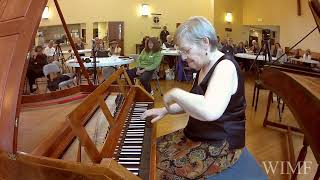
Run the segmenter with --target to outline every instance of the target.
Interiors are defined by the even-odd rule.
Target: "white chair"
[[[49,74],[54,73],[60,73],[63,71],[58,67],[60,66],[56,63],[60,63],[56,61],[51,62],[53,63],[48,64],[43,67],[43,72],[46,77],[48,77]],[[61,90],[62,88],[67,86],[68,87],[69,85],[73,85],[75,84],[74,81],[75,74],[73,73],[65,73],[67,74],[62,74],[70,77],[70,79],[59,83],[59,89]]]

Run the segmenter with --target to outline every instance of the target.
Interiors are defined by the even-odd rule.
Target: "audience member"
[[[141,42],[140,47],[139,51],[140,50],[139,52],[141,53],[146,46],[146,44],[147,40],[151,37],[148,36],[145,36]]]
[[[55,48],[53,47],[54,45],[54,41],[52,40],[50,40],[47,46],[44,50],[44,53],[47,57],[48,62],[52,62],[53,60],[53,58],[55,54]]]
[[[110,43],[110,45],[109,50],[111,55],[113,55],[120,56],[121,52],[121,47],[119,47],[119,45],[117,41],[116,40],[112,40]]]
[[[167,31],[167,27],[165,26],[163,26],[163,29],[160,33],[160,39],[162,44],[168,41],[166,40],[168,39],[166,39],[169,34],[171,34]]]
[[[223,53],[231,55],[234,55],[235,51],[233,43],[233,40],[230,38],[229,38],[226,44],[223,46],[222,51]]]
[[[222,45],[220,41],[220,37],[218,35],[217,37],[217,43],[218,41],[217,45],[217,49],[220,51],[222,51],[223,46]]]
[[[174,42],[173,41],[174,39],[172,35],[168,35],[166,39],[167,41],[163,43],[162,48],[164,49],[173,48],[174,46]]]
[[[44,53],[43,55],[43,50],[42,46],[36,46],[34,52],[29,60],[29,63],[27,71],[27,76],[29,83],[30,88],[30,92],[32,93],[37,89],[33,88],[33,86],[35,83],[36,78],[42,77],[44,76],[43,71],[43,66],[47,64],[47,57]]]
[[[254,53],[255,54],[259,53],[260,48],[258,42],[257,44],[256,40],[252,40],[252,46],[250,47],[250,51]]]
[[[303,59],[306,60],[311,60],[311,53],[310,49],[307,49],[305,52],[304,56],[303,54]]]
[[[246,53],[246,50],[244,46],[243,42],[240,42],[237,47],[236,49],[236,53]]]
[[[82,38],[76,38],[75,41],[75,45],[77,50],[82,50],[86,47],[84,47],[84,44],[81,39]],[[83,53],[78,54],[81,56],[85,56],[85,54]]]
[[[134,78],[136,77],[140,77],[141,84],[143,85],[147,92],[151,93],[151,87],[150,83],[153,74],[160,64],[162,57],[160,44],[156,37],[150,37],[146,42],[146,46],[142,52],[141,53],[137,61],[137,67],[129,70],[127,72],[129,76],[132,83],[134,83]]]
[[[281,58],[277,61],[280,62],[282,64],[287,61],[287,55],[283,55],[284,53],[284,51],[281,47],[280,43],[276,43],[273,51],[272,56],[278,58],[276,59]]]

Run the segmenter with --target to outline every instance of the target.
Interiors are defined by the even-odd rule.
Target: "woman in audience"
[[[279,43],[275,43],[274,47],[271,54],[273,56],[271,57],[276,57],[278,48],[279,48],[280,44]]]
[[[140,46],[140,50],[139,48],[140,52],[139,50],[140,54],[144,49],[146,47],[146,43],[147,41],[150,37],[149,36],[145,36],[142,40]]]
[[[311,53],[310,49],[307,49],[305,52],[304,56],[303,54],[303,59],[306,60],[311,60]]]
[[[222,52],[226,54],[234,55],[235,53],[235,49],[233,43],[233,41],[230,37],[227,42],[223,47],[221,51]]]
[[[163,100],[166,107],[146,111],[141,118],[153,117],[153,123],[161,119],[167,114],[188,113],[189,119],[187,126],[183,129],[164,136],[158,139],[157,146],[158,157],[157,166],[158,179],[203,179],[216,174],[234,165],[239,158],[245,145],[245,109],[246,105],[244,93],[244,80],[241,75],[241,71],[237,63],[232,56],[224,54],[217,50],[217,39],[215,31],[213,27],[209,21],[203,17],[193,17],[178,27],[175,37],[176,43],[180,50],[182,58],[188,63],[189,67],[199,71],[197,75],[191,91],[187,92],[181,89],[174,88],[165,94]]]
[[[279,59],[279,62],[282,64],[287,61],[287,56],[282,54],[284,54],[284,51],[281,47],[280,43],[276,43],[275,46],[274,51],[273,49],[273,54],[271,54],[276,56],[273,56],[277,58],[277,59],[281,57],[281,59]]]
[[[112,40],[110,43],[110,47],[109,50],[111,55],[120,56],[121,51],[121,47],[120,49],[118,42],[116,40]]]
[[[44,76],[43,71],[43,66],[47,64],[47,57],[44,53],[43,55],[43,50],[42,46],[36,46],[34,52],[29,60],[29,63],[27,71],[27,77],[29,81],[30,91],[32,94],[36,89],[32,88],[35,83],[36,78],[42,77]]]
[[[246,53],[246,52],[243,42],[241,42],[237,45],[239,46],[236,48],[236,53]]]
[[[132,83],[134,83],[134,79],[135,77],[139,77],[142,85],[143,85],[147,92],[151,93],[151,87],[150,83],[153,74],[160,64],[162,57],[160,43],[156,37],[151,37],[146,41],[146,45],[144,49],[141,53],[137,61],[138,66],[135,68],[128,70],[127,72],[129,76]]]

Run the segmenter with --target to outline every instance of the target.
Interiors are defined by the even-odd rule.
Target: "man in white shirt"
[[[47,47],[44,49],[44,54],[48,57],[48,61],[52,61],[53,59],[54,54],[55,52],[55,48],[53,47],[54,43],[53,40],[50,40]]]

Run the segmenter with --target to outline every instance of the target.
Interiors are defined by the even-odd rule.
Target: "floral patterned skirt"
[[[215,145],[203,142],[199,142],[193,141],[185,137],[183,130],[180,130],[164,136],[158,139],[157,144],[157,179],[165,180],[200,179],[205,179],[206,177],[214,175],[226,169],[234,164],[239,158],[242,152],[242,149],[230,150],[227,141]]]

